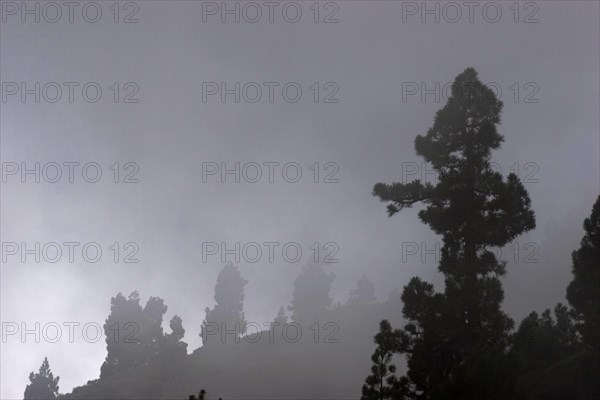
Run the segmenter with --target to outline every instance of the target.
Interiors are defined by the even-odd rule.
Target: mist
[[[585,233],[583,226],[600,191],[599,4],[585,1],[480,2],[472,9],[462,3],[385,1],[279,2],[158,1],[123,2],[1,2],[0,36],[0,153],[2,168],[0,230],[2,238],[0,399],[19,399],[46,356],[65,398],[187,398],[205,388],[209,398],[359,398],[371,367],[381,320],[388,319],[396,330],[406,325],[401,294],[414,276],[431,283],[437,292],[444,292],[445,277],[439,270],[444,239],[419,219],[425,204],[414,204],[389,218],[384,199],[372,195],[377,182],[437,182],[436,169],[415,151],[415,136],[426,134],[449,99],[454,80],[470,66],[503,104],[498,132],[505,140],[491,154],[491,170],[518,176],[531,201],[536,225],[493,251],[506,262],[501,309],[515,322],[514,332],[529,314],[569,303],[565,292],[572,279],[572,256]],[[122,337],[149,324],[164,342],[165,362],[132,357],[130,367],[101,370],[112,354],[105,326],[121,323],[116,355],[128,348]],[[287,320],[303,327],[297,342],[276,330],[272,341],[268,333],[282,306]],[[221,338],[220,322],[247,323],[248,329]],[[408,371],[404,355],[393,354],[399,377]],[[180,317],[185,331],[180,338],[169,325],[175,315]],[[111,304],[120,292],[126,298],[137,290],[140,300]],[[167,311],[149,301],[160,297]],[[202,330],[212,334],[203,344]],[[132,332],[122,322],[135,322]]]

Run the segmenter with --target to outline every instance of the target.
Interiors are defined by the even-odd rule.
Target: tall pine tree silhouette
[[[416,137],[415,150],[439,173],[436,185],[418,180],[389,184],[379,183],[374,186],[373,195],[388,203],[387,209],[390,216],[416,203],[422,203],[427,206],[418,213],[420,220],[443,238],[439,268],[445,279],[445,293],[435,293],[432,285],[414,277],[405,288],[402,296],[404,317],[411,322],[402,330],[400,351],[408,356],[408,376],[415,397],[422,399],[491,399],[498,394],[497,388],[502,384],[499,369],[513,321],[499,309],[504,294],[498,277],[505,273],[505,262],[499,261],[489,248],[504,246],[520,234],[535,227],[535,219],[527,192],[515,174],[510,174],[506,180],[490,166],[491,151],[499,148],[503,140],[497,129],[503,105],[492,90],[482,84],[474,68],[468,68],[457,77],[452,87],[452,95],[445,106],[437,112],[433,125],[425,135]]]
[[[577,322],[577,328],[583,340],[585,351],[581,365],[581,387],[586,399],[596,399],[600,397],[600,387],[598,383],[600,379],[600,195],[593,205],[591,216],[585,219],[584,224],[585,235],[582,239],[580,248],[572,253],[573,266],[572,270],[574,277],[567,289],[567,298],[573,309],[573,314]]]
[[[585,219],[584,225],[585,234],[581,241],[581,247],[572,253],[573,265],[572,269],[574,277],[567,289],[567,299],[574,309],[580,333],[588,346],[598,352],[600,333],[600,195],[593,206],[592,212],[589,218]]]

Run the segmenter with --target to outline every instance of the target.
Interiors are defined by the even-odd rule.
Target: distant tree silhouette
[[[205,397],[207,393],[203,388],[199,393],[199,394],[197,399],[194,395],[190,395],[189,397],[189,400],[205,400]],[[219,400],[222,400],[220,397]]]
[[[171,320],[169,325],[172,333],[166,335],[167,352],[169,356],[183,356],[187,354],[187,343],[181,341],[185,334],[185,329],[183,328],[183,324],[182,320],[179,316],[175,315]]]
[[[24,400],[28,400],[53,399],[57,397],[59,388],[58,383],[60,378],[57,376],[55,379],[51,371],[47,357],[43,361],[38,373],[31,372],[29,376],[30,383],[26,388],[24,394]]]
[[[138,365],[143,357],[138,350],[141,346],[139,343],[140,340],[139,331],[143,318],[142,314],[143,310],[140,304],[139,292],[135,291],[131,293],[127,299],[120,293],[115,297],[111,299],[111,312],[105,322],[104,326],[107,348],[107,355],[104,363],[101,368],[101,378],[105,378],[123,369]]]
[[[139,330],[140,344],[139,348],[141,357],[137,360],[141,362],[146,363],[157,358],[162,355],[162,351],[166,346],[166,338],[162,327],[163,317],[167,310],[167,307],[162,299],[158,297],[150,297],[147,302],[142,312],[141,324]]]
[[[416,181],[389,184],[379,183],[374,186],[373,195],[388,203],[387,209],[390,216],[421,201],[427,206],[417,214],[422,221],[443,238],[439,270],[445,277],[445,293],[434,293],[432,286],[415,277],[404,289],[402,299],[404,303],[403,315],[411,323],[403,330],[400,351],[408,356],[408,376],[415,396],[424,399],[491,399],[497,397],[502,375],[497,370],[504,362],[503,357],[513,322],[500,308],[503,292],[499,276],[505,273],[505,262],[498,261],[489,248],[503,246],[522,233],[535,228],[535,219],[527,192],[515,174],[509,174],[506,180],[490,166],[491,151],[499,148],[503,139],[497,130],[503,105],[492,90],[483,84],[473,68],[468,68],[457,76],[452,87],[452,95],[445,106],[436,113],[433,125],[424,136],[416,136],[415,149],[438,173],[438,184]]]
[[[295,280],[294,287],[293,298],[288,310],[292,312],[291,319],[302,326],[307,326],[323,319],[327,310],[332,305],[332,299],[329,295],[334,277],[333,273],[326,273],[324,269],[321,265],[305,265],[301,274]]]
[[[120,293],[115,297],[111,299],[111,313],[106,320],[104,326],[107,348],[107,356],[101,368],[101,378],[105,378],[125,369],[145,364],[165,356],[184,355],[187,344],[181,342],[184,332],[181,319],[175,315],[171,321],[172,334],[164,334],[162,326],[163,317],[167,310],[162,298],[150,297],[144,308],[141,307],[139,293],[134,290],[127,299]]]
[[[375,343],[378,345],[371,358],[373,365],[371,369],[372,374],[367,377],[365,383],[362,388],[362,393],[361,400],[382,400],[386,399],[403,400],[408,393],[408,380],[404,377],[398,378],[396,375],[396,369],[395,365],[391,363],[394,353],[398,351],[399,344],[397,342],[400,335],[399,331],[393,332],[391,326],[387,319],[380,322],[380,330],[375,337]]]
[[[376,302],[375,290],[372,282],[363,274],[359,280],[357,281],[357,285],[355,289],[353,289],[350,295],[349,302],[351,304],[367,304]]]
[[[242,335],[246,329],[246,323],[243,310],[244,292],[244,288],[248,281],[243,278],[238,268],[229,261],[224,267],[218,276],[215,288],[215,297],[216,304],[212,310],[206,307],[205,311],[206,315],[202,325],[202,335],[203,343],[207,345],[208,339],[208,332],[214,332],[214,324],[221,333],[225,328],[228,332],[239,331],[238,336]],[[218,343],[219,339],[212,342]],[[212,324],[213,327],[207,327]]]
[[[190,395],[189,397],[189,400],[205,400],[206,392],[204,389],[200,389],[202,390],[199,393],[198,397],[197,399],[194,395]]]
[[[274,323],[278,324],[278,326],[282,326],[288,323],[288,318],[286,314],[283,306],[281,306],[279,310],[277,315],[274,320]]]

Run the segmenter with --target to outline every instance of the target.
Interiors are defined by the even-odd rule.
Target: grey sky
[[[432,249],[437,239],[411,209],[389,220],[384,205],[369,193],[376,182],[394,182],[402,179],[403,163],[423,161],[414,155],[414,137],[430,128],[436,110],[444,106],[431,95],[402,98],[403,81],[445,86],[469,65],[476,68],[483,82],[497,82],[505,105],[500,130],[506,141],[493,158],[506,176],[518,162],[520,174],[539,181],[526,183],[537,218],[537,229],[518,239],[519,263],[509,262],[505,308],[516,320],[562,301],[570,275],[570,255],[582,236],[581,226],[599,192],[599,7],[597,2],[537,2],[536,23],[515,23],[508,3],[499,3],[503,13],[498,23],[487,22],[477,7],[472,24],[464,14],[458,23],[421,21],[419,15],[402,17],[403,2],[338,1],[337,23],[313,23],[312,2],[296,2],[304,12],[299,23],[287,23],[276,8],[275,22],[221,23],[216,15],[202,23],[202,1],[138,1],[137,23],[113,23],[110,2],[100,2],[104,14],[98,23],[86,23],[76,9],[74,22],[20,22],[20,16],[7,15],[1,26],[0,81],[36,83],[98,82],[104,91],[100,102],[86,103],[77,88],[73,104],[63,97],[58,103],[20,101],[17,94],[1,104],[1,157],[3,163],[96,162],[102,166],[102,180],[88,184],[77,174],[74,183],[21,182],[17,174],[2,184],[1,242],[98,242],[104,251],[100,263],[62,259],[56,263],[22,261],[14,255],[1,266],[1,322],[29,323],[105,322],[112,295],[139,290],[142,299],[160,295],[168,306],[167,322],[174,313],[182,316],[190,351],[202,344],[198,335],[205,308],[213,305],[215,279],[223,264],[214,256],[202,263],[202,242],[298,242],[303,248],[302,262],[288,263],[276,252],[276,262],[238,263],[247,280],[245,310],[248,321],[270,322],[281,305],[289,305],[294,280],[312,254],[311,243],[337,243],[339,263],[326,265],[336,276],[332,295],[343,302],[363,272],[374,282],[380,301],[415,274],[439,283],[434,257],[409,256],[403,263],[402,242],[426,243]],[[63,392],[97,377],[105,354],[104,338],[94,344],[86,343],[76,327],[74,344],[64,338],[54,344],[8,337],[1,354],[1,399],[21,398],[30,371],[37,369],[46,354]],[[261,163],[299,163],[303,175],[299,183],[288,183],[278,174],[271,185],[264,174],[258,183],[221,183],[215,175],[202,182],[202,162]],[[202,82],[248,83],[279,82],[273,104],[263,98],[257,103],[222,101],[215,95],[202,102]],[[114,263],[109,246],[133,241],[139,245],[139,264]],[[113,163],[136,162],[138,183],[113,183]],[[140,88],[134,104],[113,103],[111,84],[120,82],[120,101],[131,90],[123,85],[132,81]],[[283,101],[280,88],[287,82],[297,82],[304,92],[297,104]],[[326,162],[336,163],[338,183],[314,183],[312,165],[318,161],[321,181],[332,169],[324,169]],[[337,87],[337,103],[323,103],[324,97]],[[538,263],[522,262],[532,248]],[[319,103],[313,102],[314,82],[319,82]],[[521,5],[519,19],[532,12]],[[320,19],[333,10],[321,7]],[[502,253],[510,261],[515,249]]]

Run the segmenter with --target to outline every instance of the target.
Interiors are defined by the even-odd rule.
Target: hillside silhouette
[[[393,316],[401,305],[397,292],[384,302],[376,302],[371,282],[363,275],[345,304],[332,304],[329,292],[334,276],[318,265],[307,265],[297,280],[289,316],[282,307],[272,321],[250,322],[243,328],[243,279],[237,267],[230,263],[224,266],[217,282],[214,307],[206,310],[206,318],[202,327],[195,328],[199,335],[203,332],[203,345],[188,355],[184,351],[186,344],[181,341],[183,325],[177,316],[171,322],[173,333],[163,333],[159,323],[166,308],[161,299],[151,297],[144,308],[139,303],[139,295],[135,291],[127,299],[119,293],[112,301],[112,311],[106,322],[108,355],[99,379],[87,383],[60,397],[66,399],[161,399],[186,398],[202,388],[223,398],[286,398],[290,393],[303,398],[351,398],[356,396],[370,367],[369,358],[375,346],[372,340],[373,330],[383,318],[402,322]],[[146,334],[140,329],[140,343],[113,343],[110,327],[120,320],[123,326],[133,321],[145,327]],[[109,373],[106,365],[120,365]],[[267,326],[259,332],[258,325]]]

